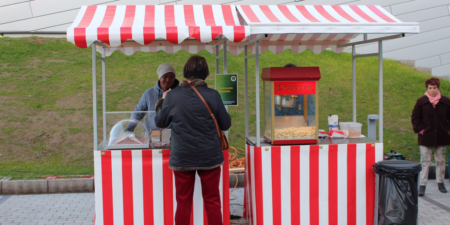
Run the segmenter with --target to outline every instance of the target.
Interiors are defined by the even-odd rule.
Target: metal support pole
[[[225,40],[223,43],[223,74],[227,74],[227,43]],[[224,132],[227,139],[228,139],[229,130]],[[225,106],[227,113],[228,111],[228,106]]]
[[[255,76],[256,96],[255,102],[256,108],[256,146],[259,147],[260,147],[261,143],[260,142],[260,116],[260,97],[259,92],[260,88],[259,81],[259,52],[260,54],[259,47],[259,41],[255,42]]]
[[[356,105],[357,104],[356,99],[356,57],[355,59],[356,51],[356,47],[354,44],[352,47],[352,79],[353,77],[352,85],[353,103],[353,122],[357,122]]]
[[[103,121],[103,141],[105,144],[107,139],[106,114],[106,67],[105,56],[106,58],[105,51],[105,47],[102,47],[102,89],[102,97]]]
[[[97,111],[96,84],[96,60],[97,62],[96,55],[96,45],[94,42],[92,45],[92,76],[93,96],[93,125],[94,145],[94,151],[98,151],[97,147],[98,143],[97,138]]]
[[[223,44],[223,73],[226,74],[227,74],[227,44],[226,40]]]
[[[219,53],[219,46],[215,46],[216,52],[216,61],[215,59],[216,65],[216,74],[220,73],[219,72],[219,57],[218,59]]]
[[[381,41],[380,39],[378,48],[379,54],[379,142],[382,143],[383,143],[383,97],[383,50],[382,39]]]
[[[245,137],[247,138],[249,135],[249,116],[248,97],[248,63],[247,54],[248,56],[247,48],[249,47],[245,46],[244,49],[245,57],[244,61],[245,61],[244,69],[245,83]]]

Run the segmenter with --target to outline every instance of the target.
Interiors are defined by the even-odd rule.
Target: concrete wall
[[[412,60],[416,67],[424,67],[431,68],[431,74],[438,76],[450,76],[450,0],[307,0],[301,1],[287,0],[173,0],[51,0],[0,0],[0,32],[5,31],[65,31],[74,19],[81,5],[104,5],[113,4],[117,5],[134,4],[375,4],[380,5],[404,22],[420,22],[421,33],[394,40],[386,41],[384,45],[384,57],[399,60]],[[371,53],[377,51],[377,44],[371,44],[357,47],[357,53]],[[372,35],[368,38],[378,37],[381,35]],[[355,41],[363,39],[360,35]]]

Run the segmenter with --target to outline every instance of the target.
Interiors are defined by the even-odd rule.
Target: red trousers
[[[197,172],[201,180],[202,192],[208,223],[208,225],[222,225],[222,218],[221,205],[220,192],[219,188],[221,168],[220,167],[210,170],[184,171],[174,171],[176,192],[177,207],[175,217],[175,225],[190,225],[193,202],[193,197],[196,174]]]

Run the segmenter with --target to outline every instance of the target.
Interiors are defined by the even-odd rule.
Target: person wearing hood
[[[139,102],[133,111],[155,111],[155,105],[158,100],[163,97],[163,93],[167,92],[175,88],[179,85],[179,81],[176,78],[176,71],[174,67],[168,63],[164,63],[158,67],[157,72],[159,79],[155,86],[148,89],[144,92]],[[162,129],[156,126],[154,118],[155,114],[153,113],[147,116],[145,120],[145,125],[150,135],[151,130],[158,129]],[[147,114],[145,113],[132,113],[130,118],[139,121]],[[133,132],[136,124],[130,122],[126,130],[128,132]]]

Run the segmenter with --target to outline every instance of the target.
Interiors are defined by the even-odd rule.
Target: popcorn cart
[[[318,67],[277,67],[275,68],[263,68],[261,77],[263,81],[264,99],[264,139],[268,142],[274,145],[285,144],[316,144],[318,140],[318,82],[320,78],[320,72]]]
[[[405,33],[419,33],[419,23],[404,23],[379,6],[371,5],[303,5],[296,5],[133,5],[83,6],[73,23],[67,30],[67,40],[82,49],[92,45],[92,56],[95,192],[96,224],[144,224],[173,225],[176,205],[173,171],[168,168],[170,149],[123,149],[111,150],[104,147],[114,148],[121,144],[127,144],[122,133],[125,123],[117,128],[119,142],[107,143],[106,111],[106,90],[105,79],[106,57],[117,51],[130,55],[138,51],[175,53],[181,50],[194,54],[204,50],[216,55],[216,74],[219,74],[219,60],[223,59],[223,73],[227,73],[227,53],[237,55],[244,52],[246,165],[245,182],[245,215],[251,225],[277,224],[377,224],[376,202],[377,188],[377,179],[370,166],[383,159],[383,41],[405,37]],[[267,50],[277,54],[289,49],[293,54],[309,50],[317,54],[328,49],[338,53],[348,47],[352,47],[353,77],[353,122],[357,122],[356,111],[356,58],[378,56],[379,76],[379,133],[378,140],[363,137],[343,140],[318,140],[318,83],[320,76],[319,68],[265,68],[260,76],[259,54]],[[222,166],[221,184],[223,224],[229,225],[229,214],[228,151],[224,151],[225,162]],[[249,133],[249,85],[248,62],[251,58],[255,60],[255,132]],[[97,60],[102,62],[103,141],[99,144],[97,134]],[[191,225],[206,224],[199,179],[196,179]],[[378,42],[378,53],[356,55],[356,46]],[[264,122],[260,123],[260,77],[264,83]],[[132,145],[148,144],[145,139],[137,141],[131,137]],[[261,136],[261,124],[265,128]]]

